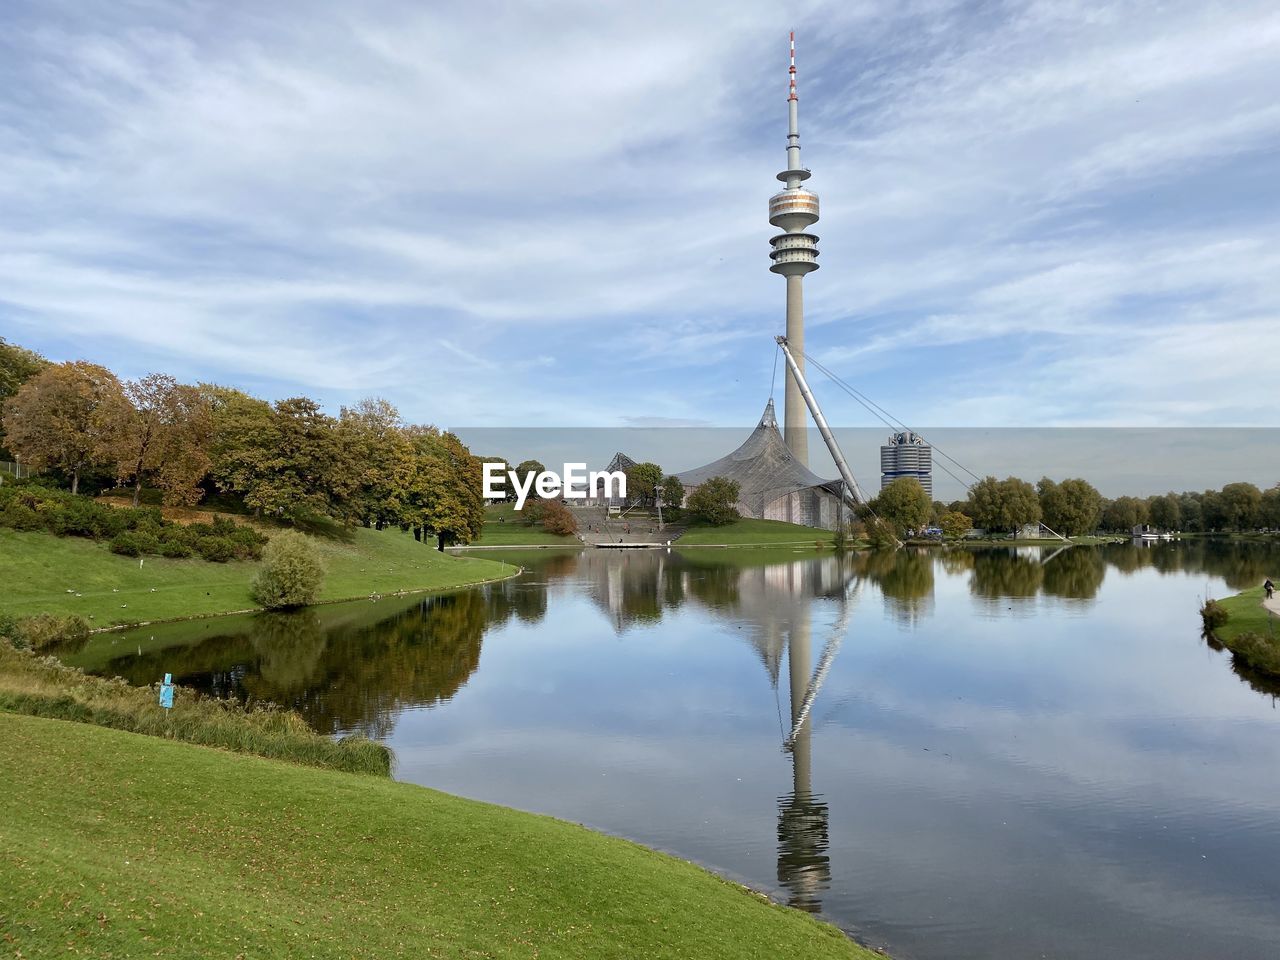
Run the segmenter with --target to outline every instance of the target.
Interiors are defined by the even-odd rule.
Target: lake
[[[171,671],[180,683],[220,695],[289,705],[327,733],[367,732],[395,749],[398,779],[579,822],[674,853],[825,917],[898,958],[1273,958],[1280,954],[1280,715],[1269,683],[1245,676],[1201,638],[1197,605],[1280,573],[1280,549],[1266,544],[1195,540],[1141,546],[986,549],[837,556],[771,551],[531,551],[502,555],[527,567],[519,579],[453,593],[335,605],[294,614],[229,617],[99,636],[68,661],[145,684]]]

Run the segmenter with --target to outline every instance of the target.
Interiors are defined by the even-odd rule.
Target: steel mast
[[[776,341],[783,352],[789,369],[844,482],[855,504],[860,505],[865,502],[860,489],[808,384],[803,372],[789,348],[787,336],[776,336]]]

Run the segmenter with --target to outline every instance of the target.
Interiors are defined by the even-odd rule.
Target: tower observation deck
[[[771,238],[771,271],[786,278],[786,338],[802,370],[804,360],[803,277],[818,268],[818,237],[807,229],[819,220],[819,201],[817,195],[800,185],[812,175],[809,170],[801,166],[798,121],[794,35],[790,34],[790,57],[788,102],[789,128],[786,150],[788,167],[776,175],[786,186],[769,200],[769,223],[785,232]],[[787,446],[798,461],[807,467],[808,461],[806,406],[796,378],[788,368],[785,382],[784,437]]]

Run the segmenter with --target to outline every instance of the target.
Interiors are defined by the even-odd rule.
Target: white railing
[[[30,467],[14,461],[0,460],[0,483],[6,475],[19,479],[23,479],[34,475],[34,471]]]

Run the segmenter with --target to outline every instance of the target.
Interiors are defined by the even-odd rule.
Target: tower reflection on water
[[[788,905],[817,913],[821,907],[820,893],[829,887],[831,876],[829,855],[829,807],[812,789],[812,713],[801,722],[789,747],[792,765],[792,792],[778,799],[778,881],[789,893]],[[788,635],[788,667],[792,726],[798,722],[810,680],[809,667],[811,659],[811,623],[809,609],[798,610]]]

